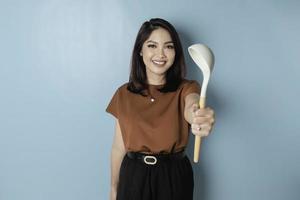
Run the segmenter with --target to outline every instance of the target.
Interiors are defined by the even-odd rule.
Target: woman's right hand
[[[111,187],[110,196],[110,200],[116,200],[116,195],[117,193],[115,188],[113,187]]]

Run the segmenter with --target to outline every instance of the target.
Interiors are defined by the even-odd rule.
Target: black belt
[[[158,162],[175,159],[179,159],[184,158],[186,154],[185,154],[184,150],[182,151],[173,153],[163,154],[146,154],[139,152],[128,152],[126,153],[128,157],[132,159],[136,159],[141,161],[146,164],[150,165],[154,165]]]

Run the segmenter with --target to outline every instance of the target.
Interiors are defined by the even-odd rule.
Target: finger
[[[213,111],[206,109],[197,109],[197,110],[193,112],[195,112],[195,116],[211,116],[212,117],[214,113],[213,112]]]
[[[211,128],[211,124],[207,123],[203,123],[201,124],[195,124],[194,127],[196,127],[197,130],[200,126],[201,128],[201,130],[209,130]]]
[[[192,106],[193,110],[198,109],[199,108],[199,104],[198,103],[194,103]]]
[[[206,107],[207,110],[213,111],[214,110],[210,107]]]
[[[191,131],[194,135],[205,136],[209,135],[211,133],[212,127],[208,125],[207,126],[203,125],[201,125],[201,129],[198,128],[200,127],[196,124],[194,124],[193,126],[192,124]]]
[[[197,117],[199,116],[195,116],[193,119],[192,123],[199,123],[197,124],[209,123],[210,124],[214,122],[214,119],[211,117],[203,116]]]
[[[214,110],[210,108],[207,108],[207,111],[212,115],[214,115]]]
[[[212,123],[203,123],[205,124],[201,124],[201,129],[211,132],[213,125]]]
[[[195,116],[195,112],[199,109],[199,105],[195,103],[195,104],[192,105],[192,112],[193,116]]]
[[[199,131],[194,129],[193,128],[191,132],[195,135],[199,135],[197,136],[203,137],[208,136],[210,132],[206,130],[203,130]]]
[[[193,124],[192,123],[191,128],[197,131],[207,131],[211,130],[211,125],[206,123],[202,124]]]

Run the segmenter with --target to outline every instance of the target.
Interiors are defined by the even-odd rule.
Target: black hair
[[[140,55],[141,50],[144,43],[149,37],[153,31],[159,28],[163,28],[168,31],[170,35],[174,45],[175,53],[175,57],[174,61],[172,65],[166,72],[166,82],[162,88],[158,89],[159,91],[164,93],[174,91],[178,88],[186,74],[186,69],[182,47],[179,37],[174,27],[167,21],[163,19],[159,18],[153,18],[143,23],[138,32],[135,42],[130,63],[131,67],[129,81],[127,88],[131,92],[140,94],[147,97],[143,92],[146,89],[148,89],[146,69],[143,59]]]

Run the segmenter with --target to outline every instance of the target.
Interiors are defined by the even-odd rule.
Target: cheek
[[[148,51],[144,51],[142,56],[144,60],[149,58],[150,54],[150,52]]]
[[[149,63],[149,59],[144,55],[143,56],[143,60],[144,64],[148,65],[147,64]]]
[[[175,52],[169,52],[168,56],[170,61],[170,62],[174,62],[175,58]]]
[[[151,60],[154,54],[152,51],[145,51],[143,54],[143,58],[146,60]]]
[[[143,61],[146,66],[148,66],[152,64],[152,56],[150,55],[143,55]]]
[[[172,51],[170,50],[168,51],[164,54],[168,55],[169,58],[175,58],[175,51]]]

